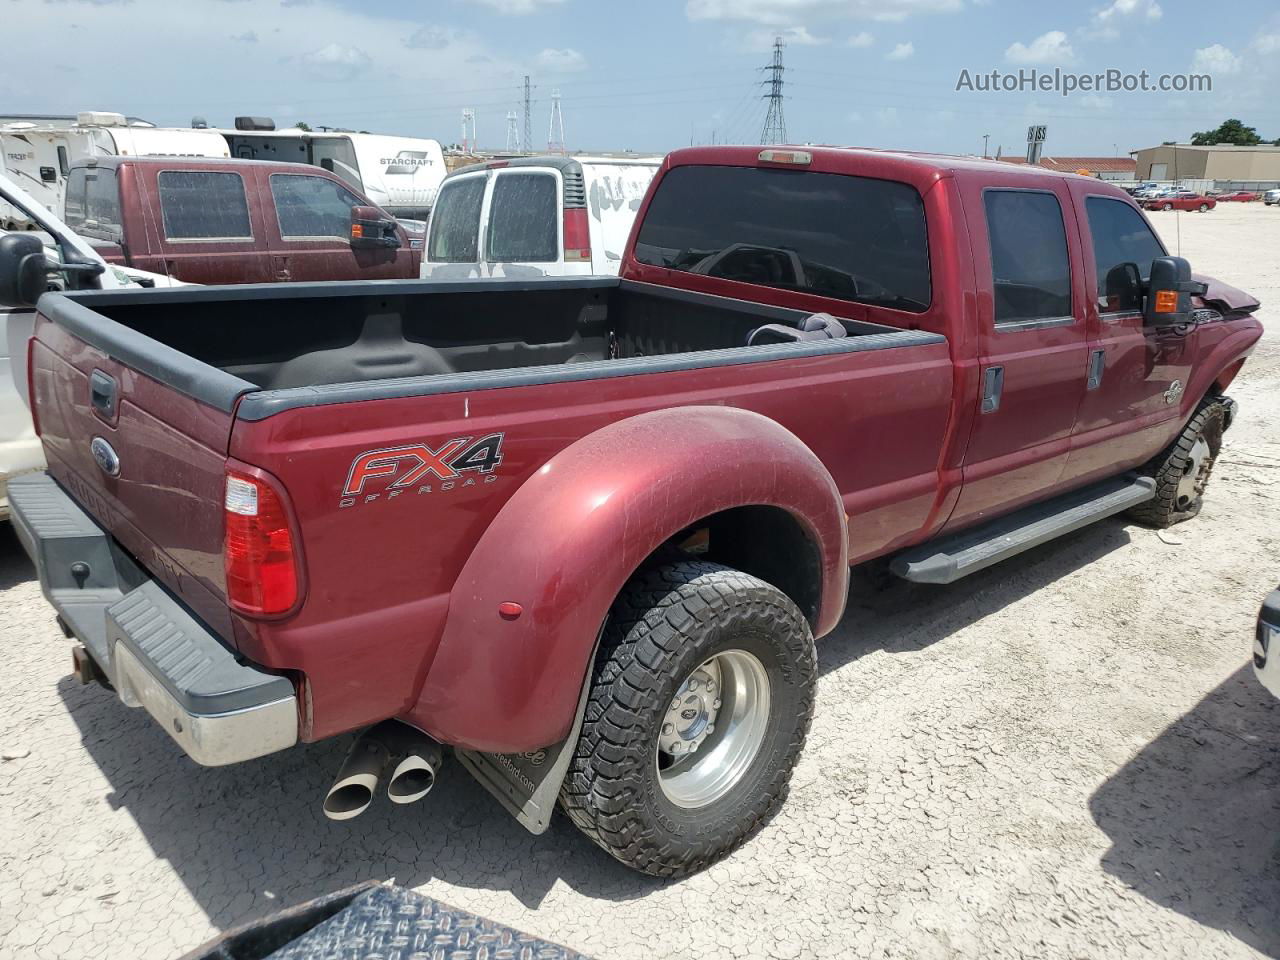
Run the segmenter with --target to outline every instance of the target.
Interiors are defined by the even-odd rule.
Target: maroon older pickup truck
[[[781,803],[811,720],[815,681],[814,642],[841,619],[850,567],[882,557],[904,579],[944,584],[1119,511],[1158,527],[1195,516],[1234,408],[1224,394],[1260,335],[1256,301],[1170,257],[1129,196],[1098,180],[972,159],[850,149],[728,147],[676,151],[661,166],[631,236],[620,278],[286,285],[44,295],[30,352],[31,395],[50,470],[10,484],[16,526],[75,648],[79,676],[108,678],[126,704],[145,707],[197,762],[224,764],[363,729],[323,806],[331,818],[357,816],[379,792],[406,804],[431,789],[445,745],[531,831],[545,830],[556,801],[593,841],[628,865],[656,875],[686,875],[735,849]],[[26,269],[0,240],[0,282],[22,284]]]
[[[66,182],[65,222],[92,243],[106,261],[172,277],[187,283],[214,284],[417,278],[420,271],[422,237],[411,237],[400,224],[334,174],[307,164],[234,159],[117,156],[92,158],[72,165]]]

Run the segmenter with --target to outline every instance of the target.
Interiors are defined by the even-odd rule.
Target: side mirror
[[[1140,271],[1137,263],[1128,262],[1118,264],[1110,269],[1105,278],[1101,309],[1110,312],[1137,310],[1142,304],[1143,289]]]
[[[48,277],[50,266],[45,256],[43,241],[37,236],[25,233],[10,233],[0,236],[0,305],[15,307],[34,306],[39,297],[48,289]]]
[[[371,206],[352,206],[351,212],[350,244],[353,249],[394,248],[401,246],[396,221],[387,217],[379,208]]]
[[[1144,310],[1144,318],[1147,325],[1159,327],[1176,326],[1190,323],[1192,319],[1191,295],[1195,294],[1202,295],[1206,292],[1206,284],[1192,280],[1190,264],[1186,259],[1179,257],[1159,257],[1153,259]]]

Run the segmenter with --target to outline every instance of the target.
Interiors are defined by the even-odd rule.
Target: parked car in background
[[[198,284],[412,278],[418,275],[422,250],[413,247],[407,231],[336,175],[310,165],[231,159],[102,157],[72,164],[66,190],[66,224],[89,239],[107,262],[131,266]]]
[[[1148,210],[1197,210],[1201,212],[1205,212],[1214,208],[1217,202],[1214,198],[1206,196],[1190,190],[1178,190],[1168,194],[1154,196],[1143,201],[1141,205]]]
[[[1259,194],[1244,190],[1238,190],[1230,192],[1213,194],[1213,198],[1219,201],[1238,202],[1251,202],[1259,199]]]
[[[1269,206],[1274,205],[1280,205],[1280,189],[1271,189],[1264,193],[1262,198],[1264,203]]]
[[[22,230],[40,239],[47,262],[59,268],[42,280],[48,289],[122,289],[177,285],[165,277],[107,265],[93,248],[50,212],[40,200],[0,174],[0,208],[11,212],[23,225]],[[27,346],[34,325],[35,313],[29,304],[6,303],[0,298],[0,519],[8,516],[7,482],[11,477],[43,468],[45,460],[27,404],[26,360]],[[0,242],[9,234],[0,232]]]
[[[1120,511],[1158,528],[1196,517],[1236,405],[1225,394],[1262,333],[1253,296],[1203,277],[1168,252],[1127,194],[1098,180],[994,161],[873,150],[736,146],[678,150],[663,161],[624,249],[621,276],[327,284],[43,296],[31,348],[32,394],[50,470],[11,485],[14,517],[48,599],[79,642],[77,672],[106,679],[125,704],[144,707],[185,751],[202,764],[231,764],[365,727],[322,804],[335,820],[358,816],[381,790],[399,804],[421,799],[432,786],[444,746],[532,832],[547,830],[556,802],[586,835],[628,866],[667,878],[699,871],[744,843],[778,809],[810,726],[818,674],[814,641],[841,621],[850,567],[883,557],[899,578],[946,584]],[[502,180],[541,199],[524,211],[561,213],[561,178],[523,183],[519,164],[465,181],[472,207]],[[486,220],[459,216],[440,236],[484,241]],[[0,256],[1,287],[31,254]]]
[[[1158,183],[1154,181],[1144,181],[1130,187],[1124,187],[1123,189],[1132,196],[1137,196],[1140,194],[1144,194],[1159,187]]]
[[[422,265],[422,277],[444,278],[616,275],[637,210],[661,160],[657,158],[640,159],[542,156],[493,161],[464,167],[450,174],[441,186],[429,226],[426,252]]]

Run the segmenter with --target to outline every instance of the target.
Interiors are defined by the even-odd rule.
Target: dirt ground
[[[78,687],[68,677],[69,649],[7,524],[0,536],[0,956],[171,958],[234,924],[366,878],[385,878],[604,958],[703,957],[1245,957],[1280,954],[1280,874],[1275,849],[1280,811],[1280,708],[1257,684],[1247,663],[1259,599],[1280,581],[1280,328],[1275,321],[1231,392],[1241,404],[1200,518],[1163,534],[1111,520],[949,587],[855,588],[844,623],[820,645],[822,671],[814,730],[784,809],[748,846],[715,868],[684,882],[658,882],[630,873],[578,836],[563,817],[541,838],[530,837],[455,765],[424,804],[395,810],[382,800],[363,818],[341,825],[323,819],[319,802],[348,744],[344,738],[226,769],[197,768],[143,712],[127,710],[103,689]],[[1224,203],[1212,214],[1153,213],[1158,228],[1195,266],[1260,296],[1267,321],[1280,303],[1280,208]]]

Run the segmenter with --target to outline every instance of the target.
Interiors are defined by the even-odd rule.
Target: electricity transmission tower
[[[771,64],[761,69],[769,73],[769,78],[761,82],[769,87],[769,92],[763,97],[770,102],[764,124],[761,139],[761,144],[783,144],[787,142],[786,126],[783,109],[783,76],[785,69],[783,62],[783,44],[781,36],[776,36],[773,48],[773,58]]]
[[[461,111],[462,129],[462,139],[461,148],[464,153],[473,153],[476,148],[476,115],[474,109],[465,108]]]
[[[518,152],[520,148],[518,122],[518,114],[514,111],[509,111],[506,116],[507,126],[506,144],[505,148],[506,152],[511,153]]]
[[[523,150],[527,153],[532,151],[531,102],[530,76],[525,74],[523,88]]]
[[[561,92],[557,89],[552,91],[551,98],[551,109],[547,149],[549,153],[565,154],[566,152],[563,118],[561,108]]]

